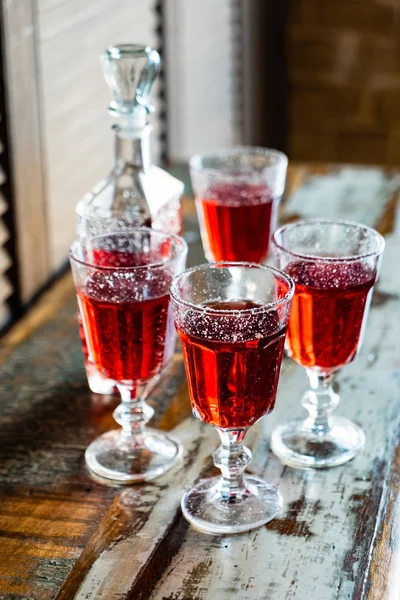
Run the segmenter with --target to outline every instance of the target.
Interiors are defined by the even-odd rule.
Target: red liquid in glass
[[[153,251],[154,259],[148,254],[128,252],[124,252],[116,250],[109,250],[102,248],[93,248],[86,258],[90,263],[97,266],[118,268],[123,267],[127,268],[132,267],[143,266],[152,262],[159,262],[164,255],[167,256],[169,252],[169,240],[162,243],[156,251]],[[82,345],[82,350],[85,362],[89,359],[88,347],[85,336],[85,331],[80,314],[78,315],[79,327],[79,333]]]
[[[286,327],[277,331],[275,326],[275,333],[243,342],[229,343],[222,341],[205,339],[191,334],[178,328],[178,332],[181,339],[190,394],[194,412],[202,421],[223,429],[240,429],[249,427],[274,408],[284,343]],[[237,302],[214,302],[206,305],[212,308],[221,310],[240,310],[260,306],[250,301],[241,301]],[[221,331],[221,337],[230,333],[228,324],[225,331]]]
[[[135,255],[131,253],[124,253],[117,251],[113,251],[95,248],[90,251],[90,256],[86,256],[86,260],[90,261],[93,265],[100,266],[118,267],[119,266],[136,266],[136,264],[131,264],[134,260],[133,258]],[[82,322],[82,318],[80,312],[78,312],[78,316],[79,334],[82,346],[82,351],[84,358],[85,365],[89,365],[90,369],[89,352],[85,334],[85,330]]]
[[[143,264],[143,260],[140,256],[130,252],[122,252],[114,250],[108,250],[101,248],[95,248],[90,251],[90,256],[85,257],[94,265],[110,267],[134,267]],[[85,332],[80,314],[78,314],[79,331],[85,363],[89,360],[89,354],[88,347],[85,336]]]
[[[318,367],[322,369],[338,368],[354,358],[359,344],[363,321],[369,295],[375,282],[375,274],[367,267],[359,263],[340,264],[303,262],[299,261],[288,265],[285,270],[294,280],[296,285],[288,328],[287,345],[289,356],[304,367]]]
[[[206,245],[215,261],[240,261],[261,262],[267,257],[272,226],[273,226],[275,204],[269,188],[265,185],[236,184],[222,183],[210,188],[205,196],[197,200],[199,216],[207,241]]]
[[[141,301],[135,301],[131,282],[113,278],[113,288],[106,280],[106,274],[97,271],[86,283],[85,292],[78,292],[78,301],[87,344],[90,349],[90,355],[98,370],[105,376],[118,382],[132,382],[145,381],[157,374],[168,361],[173,352],[173,327],[168,308],[169,304],[169,294]]]

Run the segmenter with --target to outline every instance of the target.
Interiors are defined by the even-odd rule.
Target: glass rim
[[[253,155],[260,156],[270,156],[275,159],[275,163],[266,166],[265,168],[272,168],[278,166],[280,162],[284,163],[287,168],[288,163],[288,159],[287,155],[280,151],[272,148],[258,146],[244,145],[238,145],[240,146],[228,147],[220,147],[208,152],[194,154],[188,161],[190,171],[214,174],[229,174],[229,172],[219,168],[202,166],[200,162],[206,158],[213,158],[211,157],[221,158],[225,156],[234,156],[246,152],[249,156]],[[237,173],[238,176],[245,174],[249,169],[241,171],[240,169]]]
[[[123,43],[125,44],[119,44],[111,45],[104,51],[104,55],[117,59],[123,57],[127,56],[128,58],[132,58],[132,53],[136,53],[136,56],[147,57],[152,50],[152,49],[149,45],[145,44]]]
[[[282,226],[275,231],[271,238],[272,246],[294,257],[311,262],[320,261],[320,262],[345,263],[356,262],[368,258],[381,255],[385,247],[385,238],[377,231],[371,227],[357,222],[341,220],[319,219],[305,219],[290,223]],[[311,254],[307,254],[288,249],[277,241],[276,236],[288,229],[294,229],[308,224],[312,224],[316,225],[320,224],[331,225],[348,226],[366,231],[373,236],[377,240],[378,246],[376,250],[359,254],[347,256],[322,256]]]
[[[281,270],[271,266],[252,262],[228,261],[220,261],[218,262],[208,263],[188,268],[173,278],[170,288],[170,297],[179,305],[185,306],[191,309],[204,314],[227,316],[231,315],[246,314],[255,314],[264,312],[268,312],[278,306],[286,304],[292,299],[294,293],[295,285],[294,281],[288,274]],[[221,268],[226,267],[245,267],[258,269],[267,271],[280,277],[285,280],[289,287],[284,297],[277,300],[258,307],[243,309],[224,310],[220,309],[215,309],[205,306],[201,306],[181,298],[178,292],[177,287],[180,279],[185,275],[199,271],[204,271],[217,267]]]
[[[184,238],[175,234],[169,234],[159,230],[147,227],[134,227],[123,230],[109,231],[110,232],[87,236],[85,240],[110,236],[113,235],[120,235],[140,232],[153,233],[164,238],[165,240],[169,239],[181,246],[179,254],[174,257],[170,257],[166,260],[162,262],[155,262],[144,265],[130,266],[115,266],[97,265],[87,261],[77,258],[73,253],[73,248],[76,243],[83,243],[84,240],[75,239],[72,243],[69,250],[69,257],[70,261],[77,263],[85,267],[107,272],[114,271],[134,272],[143,269],[157,269],[162,268],[169,264],[181,256],[183,253],[188,251],[188,246]]]

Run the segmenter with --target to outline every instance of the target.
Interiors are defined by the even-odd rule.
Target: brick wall
[[[289,81],[288,148],[290,157],[294,159],[389,164],[400,165],[400,0],[292,0],[290,6],[287,39]]]

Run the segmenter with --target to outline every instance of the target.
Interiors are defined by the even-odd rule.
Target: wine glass
[[[195,197],[205,255],[208,261],[239,261],[264,262],[267,256],[271,234],[276,228],[277,208],[284,190],[288,158],[282,153],[274,149],[241,146],[233,148],[224,149],[205,155],[196,155],[190,159],[190,174],[195,193]]]
[[[115,233],[132,229],[134,227],[139,227],[141,223],[134,223],[138,220],[140,215],[133,212],[129,215],[120,214],[113,217],[109,214],[105,216],[100,212],[95,211],[89,217],[82,214],[77,214],[77,231],[79,239],[107,233],[111,231]],[[81,319],[79,312],[78,313],[79,331],[82,347],[85,369],[89,387],[91,391],[97,394],[108,395],[113,395],[118,392],[113,381],[106,377],[97,368],[90,358],[83,325]],[[163,372],[156,377],[152,380],[152,386],[156,385]],[[98,257],[102,258],[101,253]]]
[[[133,229],[92,236],[73,242],[70,252],[70,260],[77,293],[78,305],[90,357],[101,374],[115,382],[121,396],[121,403],[116,409],[113,416],[123,429],[108,432],[93,441],[86,450],[85,457],[89,469],[101,477],[124,483],[153,479],[173,466],[181,454],[181,446],[172,436],[145,427],[155,411],[144,401],[154,380],[173,355],[175,337],[170,304],[169,288],[173,277],[184,269],[187,251],[186,243],[182,238],[146,228]]]
[[[312,220],[298,222],[284,226],[277,230],[272,239],[272,247],[276,265],[292,277],[296,284],[287,336],[286,348],[290,357],[305,368],[310,382],[310,388],[303,396],[302,403],[309,413],[307,419],[291,421],[276,428],[272,434],[271,445],[274,452],[284,462],[295,467],[330,467],[344,463],[354,457],[364,445],[365,437],[361,428],[350,420],[331,415],[339,403],[339,397],[332,386],[336,371],[354,359],[361,344],[374,285],[385,243],[383,237],[376,231],[364,225],[340,221]]]
[[[203,531],[216,534],[237,533],[255,528],[274,518],[280,510],[281,499],[277,489],[254,476],[243,476],[243,471],[251,460],[251,451],[242,444],[247,429],[274,408],[287,324],[294,285],[290,277],[274,268],[250,263],[225,263],[221,262],[193,268],[184,272],[173,281],[171,293],[175,325],[182,343],[185,366],[193,412],[197,418],[215,427],[223,445],[213,453],[214,463],[222,472],[222,476],[201,481],[186,493],[182,500],[182,511],[187,520]]]

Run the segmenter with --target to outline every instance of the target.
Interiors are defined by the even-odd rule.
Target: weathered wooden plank
[[[79,584],[84,573],[84,561],[91,565],[101,550],[118,541],[130,531],[131,516],[118,499],[114,502],[116,489],[92,481],[84,467],[83,452],[90,439],[113,427],[112,411],[116,399],[104,399],[88,393],[81,364],[82,360],[76,329],[76,300],[72,299],[64,309],[57,314],[58,326],[54,319],[44,325],[38,336],[33,336],[14,351],[12,358],[3,367],[1,374],[0,392],[3,398],[0,422],[1,447],[0,486],[0,539],[9,542],[15,539],[18,543],[18,553],[13,547],[1,545],[0,553],[13,551],[12,561],[0,567],[0,578],[8,564],[13,568],[13,578],[0,580],[0,593],[19,594],[29,597],[54,598],[76,561]],[[152,399],[161,415],[183,381],[182,365],[181,361],[174,363],[168,382],[168,390],[161,385],[159,402],[155,392]],[[31,555],[35,558],[31,570],[25,568],[25,557]],[[5,404],[11,389],[13,402]],[[75,348],[71,354],[71,331]],[[41,572],[46,567],[47,576],[43,579]],[[60,552],[62,560],[56,560]]]
[[[76,308],[72,280],[69,273],[43,296],[37,304],[0,342],[0,397],[0,562],[0,597],[54,599],[72,569],[71,586],[76,578],[78,588],[85,573],[100,552],[130,532],[131,512],[118,499],[114,500],[118,490],[94,482],[86,471],[82,454],[90,440],[113,427],[112,411],[117,399],[105,398],[90,394],[86,383],[77,329]],[[184,380],[181,358],[173,364],[168,380],[160,386],[160,396],[155,390],[151,401],[156,407],[159,420],[171,403],[170,417],[165,417],[159,426],[168,428],[177,422],[174,413],[178,411],[181,419],[191,414],[186,389],[181,387]],[[64,597],[72,598],[67,591]]]
[[[387,483],[391,472],[400,429],[399,413],[397,409],[399,386],[392,381],[393,367],[387,364],[388,356],[396,356],[393,345],[398,344],[399,332],[390,326],[394,311],[399,309],[399,299],[395,293],[400,287],[399,277],[392,279],[391,268],[400,249],[400,242],[395,237],[389,246],[380,287],[380,302],[371,312],[368,337],[362,354],[354,364],[345,369],[339,382],[342,388],[341,413],[361,422],[367,434],[367,446],[363,453],[348,465],[325,472],[303,472],[285,468],[268,451],[268,441],[271,429],[290,414],[301,414],[300,397],[306,383],[305,373],[292,362],[286,360],[282,375],[278,402],[274,413],[255,428],[252,432],[254,456],[252,470],[279,485],[285,500],[285,514],[265,527],[245,535],[228,538],[205,536],[188,527],[176,511],[177,506],[171,496],[184,481],[190,482],[193,463],[188,463],[180,477],[169,475],[163,478],[171,484],[156,483],[152,488],[162,485],[161,513],[158,505],[150,512],[143,530],[135,532],[120,548],[116,546],[100,555],[85,579],[77,597],[126,597],[131,586],[128,597],[170,600],[229,598],[253,599],[312,598],[363,598],[371,585],[372,560],[377,531],[384,519],[389,487]],[[203,473],[211,468],[210,451],[216,444],[215,438],[206,439],[207,452],[198,451],[203,464]],[[366,202],[359,207],[359,221],[370,218],[370,203]],[[331,218],[344,218],[343,203],[336,215],[332,205]],[[177,428],[176,434],[194,427],[190,422]],[[166,523],[161,521],[160,515],[166,516],[165,501],[170,510]],[[395,195],[390,185],[388,203]],[[381,213],[375,210],[375,218],[379,219]],[[194,473],[201,471],[197,464]]]
[[[398,192],[400,184],[399,176],[386,173],[380,168],[345,167],[347,168],[332,167],[329,173],[318,173],[314,170],[313,174],[303,180],[303,184],[291,194],[285,207],[285,215],[290,218],[300,215],[304,218],[314,218],[319,216],[328,219],[344,218],[351,221],[360,221],[371,226],[376,225],[391,198],[394,192]]]
[[[82,463],[83,439],[82,434],[89,420],[104,426],[104,409],[95,416],[85,384],[76,332],[75,306],[72,300],[52,321],[44,325],[39,335],[32,337],[16,348],[11,358],[2,366],[0,389],[2,400],[0,423],[1,448],[0,487],[0,533],[1,541],[0,592],[6,597],[53,598],[101,519],[113,491],[93,483],[85,476]],[[30,557],[30,569],[26,564],[26,557]]]
[[[66,298],[73,294],[74,287],[72,277],[69,272],[59,280],[54,287],[44,293],[36,304],[34,309],[28,312],[0,341],[0,363],[3,363],[6,358],[12,351],[17,346],[21,343],[41,325],[48,321],[61,307],[65,305]]]
[[[121,490],[91,480],[84,466],[83,450],[91,439],[114,426],[111,414],[115,401],[88,394],[77,335],[74,298],[63,304],[63,298],[72,292],[69,277],[32,314],[5,338],[0,349],[1,372],[0,383],[0,487],[0,598],[78,598],[183,600],[226,599],[351,599],[397,600],[399,592],[396,557],[399,472],[398,455],[400,425],[398,403],[400,380],[398,312],[400,307],[400,276],[396,267],[400,249],[400,227],[390,235],[375,305],[372,309],[363,352],[354,364],[344,369],[339,381],[342,395],[341,413],[361,422],[367,434],[367,447],[351,464],[324,472],[305,472],[285,468],[270,454],[268,441],[271,428],[290,414],[301,414],[300,396],[306,384],[305,374],[287,359],[284,365],[276,410],[249,432],[248,443],[255,453],[251,469],[278,484],[286,503],[283,516],[255,532],[233,537],[208,537],[190,528],[178,510],[182,491],[200,477],[214,472],[210,455],[218,440],[214,431],[191,417],[181,358],[178,352],[170,374],[154,391],[151,401],[156,410],[155,425],[175,431],[187,449],[181,466],[152,483]],[[201,247],[192,203],[185,212],[192,249],[191,263],[200,261]],[[396,200],[394,191],[378,217],[389,231],[396,218]],[[301,185],[307,185],[308,176],[330,171],[325,166],[291,171]],[[282,205],[284,218],[288,200]]]
[[[265,527],[243,536],[210,539],[190,529],[186,532],[184,542],[149,598],[169,600],[227,598],[237,597],[242,600],[295,598],[326,599],[365,598],[371,579],[371,559],[375,551],[376,530],[386,519],[387,497],[393,465],[393,456],[399,443],[400,421],[398,402],[400,390],[399,371],[397,366],[397,381],[394,381],[393,358],[400,349],[398,331],[392,327],[393,311],[400,309],[400,301],[396,299],[388,302],[386,310],[372,309],[369,326],[370,334],[367,338],[362,356],[344,371],[339,381],[342,395],[341,413],[361,423],[367,435],[367,445],[362,454],[349,464],[330,471],[304,472],[282,467],[274,456],[267,452],[270,432],[275,425],[287,419],[288,415],[301,414],[299,403],[301,392],[306,386],[305,376],[295,364],[285,362],[276,409],[264,422],[255,450],[252,470],[278,485],[285,500],[285,514]],[[393,554],[386,549],[385,562],[377,569],[383,582],[390,573]],[[393,572],[392,585],[399,594],[400,583]],[[384,290],[391,272],[382,281],[381,285]],[[394,248],[398,254],[400,247],[399,241]],[[386,598],[378,592],[375,597]]]

